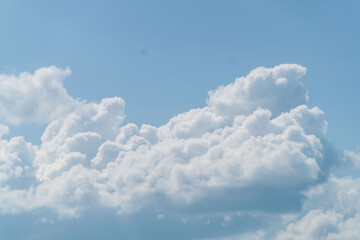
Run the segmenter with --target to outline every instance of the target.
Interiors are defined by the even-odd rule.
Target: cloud
[[[23,72],[17,76],[13,75],[0,75],[0,89],[3,89],[0,93],[0,118],[3,122],[11,124],[30,123],[35,122],[46,123],[72,111],[78,103],[78,102],[68,95],[65,89],[62,85],[62,80],[71,74],[71,72],[69,68],[62,70],[53,66],[51,67],[37,69],[34,74]]]
[[[340,178],[332,177],[328,182],[314,188],[307,193],[308,199],[304,205],[304,209],[299,217],[288,223],[285,230],[279,233],[276,239],[278,240],[289,239],[321,239],[331,240],[338,239],[357,239],[360,234],[360,231],[358,227],[360,223],[360,205],[358,201],[360,194],[360,179],[344,178]]]
[[[360,167],[360,153],[352,151],[346,150],[343,151],[342,161],[346,164],[351,166]]]
[[[260,230],[259,230],[257,231],[256,231],[248,233],[237,234],[237,235],[227,237],[213,238],[207,240],[263,240],[266,234],[264,231]]]
[[[9,129],[8,126],[7,126],[0,124],[0,139],[1,139],[3,135],[7,135],[9,133]]]
[[[208,229],[206,224],[214,222],[220,225],[208,227],[223,233],[225,227],[232,226],[230,232],[238,236],[246,236],[261,239],[267,231],[257,228],[266,226],[264,221],[270,219],[280,221],[282,215],[300,211],[307,196],[303,192],[326,181],[333,162],[331,148],[325,137],[327,126],[323,112],[317,107],[309,108],[306,104],[308,97],[306,88],[300,81],[306,71],[304,67],[294,64],[284,64],[270,68],[257,68],[244,77],[237,78],[235,82],[209,92],[206,107],[193,109],[173,117],[164,125],[157,127],[144,124],[140,126],[130,123],[123,126],[125,103],[120,97],[102,99],[99,103],[89,102],[80,103],[67,95],[60,80],[71,72],[53,67],[37,70],[34,75],[26,73],[17,76],[3,76],[1,83],[15,93],[24,96],[11,108],[7,104],[11,95],[0,98],[0,106],[6,110],[1,114],[6,123],[50,121],[41,138],[41,145],[37,146],[27,142],[21,137],[0,141],[0,193],[0,210],[3,214],[33,212],[42,209],[52,209],[62,218],[73,217],[80,218],[91,209],[111,208],[121,216],[131,216],[139,220],[144,212],[155,216],[157,225],[167,218],[170,228],[188,222],[200,229]],[[184,225],[181,229],[188,229],[191,238],[223,237],[213,232],[209,235],[191,235],[192,230]],[[252,229],[255,233],[239,233],[239,224]],[[0,125],[0,135],[8,133],[8,127]],[[32,111],[22,112],[25,106],[31,106]],[[302,228],[302,222],[295,226],[291,229]],[[28,99],[31,105],[23,105]],[[8,83],[8,79],[13,79],[13,83]],[[34,95],[31,89],[39,94]]]
[[[234,83],[224,86],[219,87],[217,90],[209,92],[209,97],[207,101],[208,105],[212,107],[217,113],[235,115],[235,114],[246,115],[250,114],[259,107],[268,109],[272,112],[273,116],[277,116],[282,112],[286,112],[295,107],[306,103],[308,99],[307,91],[304,85],[299,80],[306,74],[306,68],[296,64],[283,64],[272,68],[259,67],[252,71],[245,77],[237,78]]]

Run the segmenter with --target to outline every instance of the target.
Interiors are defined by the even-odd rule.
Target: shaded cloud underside
[[[68,95],[62,84],[62,79],[71,73],[69,69],[63,70],[53,67],[39,69],[33,74],[23,73],[18,76],[0,75],[0,86],[3,90],[0,94],[0,116],[6,124],[19,124],[23,122],[49,122],[41,138],[41,145],[37,146],[19,137],[0,140],[0,211],[4,214],[17,214],[45,209],[53,209],[60,218],[71,217],[81,217],[93,208],[106,208],[115,210],[121,218],[131,218],[142,219],[144,212],[154,212],[158,231],[180,225],[180,229],[188,230],[186,238],[218,237],[227,232],[235,235],[228,239],[354,239],[357,234],[355,227],[358,222],[358,204],[352,203],[359,194],[359,180],[330,178],[329,168],[341,164],[354,164],[360,160],[356,153],[344,152],[343,162],[335,162],[335,152],[325,138],[327,125],[322,111],[318,107],[310,108],[306,105],[308,97],[306,87],[299,81],[305,74],[306,68],[295,64],[285,64],[270,68],[258,67],[245,77],[237,78],[235,82],[209,92],[206,106],[179,114],[160,127],[130,124],[123,125],[125,102],[117,97],[104,99],[99,103],[80,102]],[[207,234],[190,234],[192,228],[186,227],[186,222],[190,222],[200,230],[209,226],[218,231]],[[7,126],[0,124],[0,136],[6,135],[9,130]],[[252,221],[248,228],[238,227]],[[275,221],[277,226],[269,228],[271,222]],[[168,226],[162,220],[167,218]],[[214,221],[218,223],[218,227],[213,226]],[[326,196],[330,191],[332,198]],[[322,203],[325,198],[327,205]]]

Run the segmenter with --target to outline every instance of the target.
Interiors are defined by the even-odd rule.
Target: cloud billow
[[[42,123],[46,123],[72,111],[78,103],[72,97],[67,94],[66,90],[62,85],[62,80],[71,74],[71,72],[69,68],[62,70],[53,66],[50,67],[37,69],[33,75],[27,72],[22,73],[17,76],[13,75],[0,75],[0,89],[3,89],[0,93],[0,117],[5,123],[14,124],[39,122]]]
[[[173,117],[164,125],[157,127],[144,124],[140,126],[130,123],[123,126],[125,103],[120,97],[107,98],[98,103],[76,101],[67,94],[60,80],[71,72],[53,67],[40,69],[33,75],[29,74],[7,77],[24,86],[20,91],[7,82],[5,75],[0,80],[0,84],[17,94],[25,94],[16,106],[6,104],[11,98],[0,94],[0,106],[3,110],[0,116],[5,123],[16,124],[23,122],[50,122],[43,134],[39,146],[27,142],[21,137],[0,141],[0,189],[1,193],[0,208],[1,213],[21,213],[43,208],[52,209],[61,217],[78,217],[95,207],[114,209],[121,216],[135,216],[150,209],[159,213],[159,219],[173,215],[177,218],[203,216],[221,218],[226,215],[222,224],[233,222],[242,214],[259,214],[266,219],[269,214],[276,217],[301,210],[304,202],[309,196],[303,193],[324,182],[328,176],[328,170],[332,162],[327,160],[331,148],[327,143],[325,136],[327,125],[322,111],[318,107],[310,108],[306,105],[308,97],[307,90],[300,81],[307,69],[297,64],[284,64],[269,68],[259,67],[244,77],[237,78],[235,82],[209,92],[206,107],[193,109]],[[279,239],[287,239],[300,226],[300,222],[279,235]],[[22,112],[27,97],[31,99],[28,113]],[[6,134],[8,129],[1,124],[0,133]],[[267,237],[264,232],[257,232],[254,236]],[[39,95],[28,94],[34,87]],[[43,114],[51,108],[50,115]],[[46,101],[53,96],[54,100]],[[337,215],[330,215],[336,219]]]

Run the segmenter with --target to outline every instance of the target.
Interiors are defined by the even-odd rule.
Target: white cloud
[[[327,127],[323,112],[317,107],[309,108],[306,104],[308,98],[306,88],[299,80],[305,74],[306,68],[295,64],[285,64],[270,68],[257,68],[247,76],[236,79],[234,83],[209,92],[207,106],[190,110],[173,117],[164,125],[157,127],[146,125],[138,126],[130,123],[123,126],[125,103],[120,97],[102,99],[100,103],[80,103],[68,96],[60,80],[69,74],[69,70],[61,70],[54,67],[37,70],[34,75],[26,73],[17,76],[2,76],[0,83],[14,93],[22,96],[17,104],[7,105],[12,95],[0,95],[0,108],[5,109],[0,115],[6,123],[39,122],[51,121],[43,133],[40,146],[33,145],[18,137],[0,141],[0,211],[4,213],[17,213],[43,208],[53,209],[61,216],[81,216],[82,212],[97,207],[113,208],[121,215],[136,214],[146,209],[153,209],[159,221],[165,221],[171,216],[184,220],[184,224],[192,219],[210,225],[210,220],[202,219],[201,216],[219,218],[221,227],[230,227],[237,222],[241,214],[247,215],[244,219],[279,219],[284,214],[300,210],[300,215],[284,222],[285,228],[277,234],[278,239],[314,239],[325,234],[347,234],[357,221],[356,212],[352,211],[352,217],[347,216],[345,207],[336,210],[339,203],[332,199],[318,198],[313,189],[304,196],[306,191],[327,179],[328,167],[334,162],[329,158],[328,147],[325,136]],[[272,234],[265,229],[253,228],[253,232],[237,233],[233,239],[267,239]],[[327,187],[337,181],[332,180],[319,188],[327,188],[327,193],[341,187]],[[4,125],[0,125],[0,135],[8,134],[8,128]],[[348,152],[346,156],[357,159],[357,154]],[[325,204],[327,208],[316,206],[317,202]],[[23,112],[29,106],[32,111]]]
[[[342,160],[343,160],[345,164],[347,164],[351,166],[360,167],[360,153],[358,152],[351,151],[347,150],[344,150],[343,153]]]
[[[306,74],[306,68],[296,64],[283,64],[270,68],[259,67],[252,71],[245,77],[237,78],[234,83],[224,86],[219,87],[217,90],[209,92],[208,105],[213,108],[218,113],[227,115],[244,114],[246,115],[251,113],[259,107],[269,109],[275,117],[282,112],[286,112],[295,107],[306,103],[308,98],[307,91],[304,85],[300,82],[298,80]]]
[[[258,210],[272,211],[273,204],[264,208],[259,202],[253,201],[265,188],[274,189],[271,193],[276,198],[286,197],[289,191],[297,189],[293,196],[300,202],[302,190],[317,183],[324,174],[318,162],[323,159],[323,148],[321,140],[326,130],[326,123],[323,118],[323,113],[317,108],[310,109],[306,106],[307,92],[303,85],[298,81],[305,73],[305,68],[298,65],[280,65],[270,69],[262,68],[255,69],[248,76],[237,79],[235,83],[220,88],[209,94],[208,106],[177,115],[166,124],[158,128],[147,125],[139,127],[131,123],[120,127],[124,117],[124,101],[119,98],[103,99],[99,104],[89,103],[80,105],[65,117],[54,119],[46,129],[41,139],[43,143],[38,147],[22,142],[24,146],[29,146],[31,152],[29,169],[36,174],[36,179],[33,183],[33,209],[43,205],[55,209],[61,214],[76,214],[89,203],[118,208],[119,213],[136,211],[158,201],[164,201],[176,208],[187,208],[205,201],[212,202],[209,207],[201,210],[207,212],[218,211],[222,204],[229,204],[235,201],[213,194],[230,191],[236,199],[234,207],[240,209],[247,206]],[[50,95],[58,100],[48,101],[46,106],[36,105],[39,109],[55,109],[59,106],[63,106],[63,99],[73,102],[61,85],[60,77],[69,74],[68,70],[63,71],[52,67],[38,70],[34,75],[21,74],[14,82],[25,83],[28,79],[33,84],[38,84],[44,98],[50,97],[47,91],[54,90],[57,94]],[[20,172],[17,167],[23,166],[12,160],[13,176]],[[295,206],[280,206],[280,211],[288,211]],[[4,174],[4,179],[10,176],[10,170]],[[7,204],[0,204],[0,208],[7,209]],[[32,116],[33,121],[41,115]],[[248,199],[242,197],[246,192]],[[13,119],[22,118],[21,114]],[[29,91],[26,86],[25,93]]]
[[[8,126],[6,126],[2,124],[0,124],[0,138],[1,140],[2,136],[9,134],[9,130]]]
[[[237,234],[233,236],[225,237],[216,238],[208,239],[206,240],[265,240],[266,233],[262,230],[257,230],[259,231],[256,231],[248,233]]]
[[[35,122],[46,123],[72,111],[73,111],[78,102],[68,95],[65,89],[62,85],[62,80],[71,74],[71,72],[69,68],[62,70],[53,66],[39,69],[33,74],[26,72],[24,72],[17,76],[13,75],[0,75],[0,89],[2,90],[0,93],[0,120],[10,124],[15,124]]]
[[[30,143],[26,142],[22,137],[15,137],[8,141],[6,140],[0,140],[0,186],[5,187],[10,187],[23,188],[27,185],[26,181],[34,177],[33,160],[35,156],[37,148]]]
[[[324,239],[328,236],[339,231],[338,225],[342,220],[342,216],[330,211],[324,212],[320,210],[312,210],[298,222],[294,224],[294,223],[287,225],[287,233],[282,233],[276,238],[279,240],[284,240],[291,239],[295,240],[320,239]]]
[[[333,240],[338,239],[353,240],[357,239],[360,234],[359,223],[360,225],[360,205],[358,200],[360,196],[360,179],[344,178],[340,179],[333,177],[325,184],[315,187],[307,193],[308,199],[304,204],[304,208],[300,217],[295,219],[295,221],[290,221],[285,230],[279,233],[276,239],[278,240],[293,239],[297,240],[308,239],[318,239]]]

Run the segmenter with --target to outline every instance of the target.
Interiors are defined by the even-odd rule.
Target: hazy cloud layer
[[[169,228],[182,223],[182,230],[194,231],[184,225],[189,222],[200,229],[210,226],[220,234],[223,228],[229,228],[234,235],[223,239],[290,239],[315,239],[326,234],[327,239],[349,239],[338,237],[357,233],[349,232],[357,221],[357,208],[353,208],[351,217],[344,208],[337,207],[340,203],[338,198],[330,199],[326,209],[316,205],[329,191],[339,196],[348,195],[338,184],[358,186],[357,181],[332,178],[328,182],[329,168],[334,164],[335,152],[325,139],[327,125],[323,113],[318,107],[310,108],[306,105],[308,97],[306,87],[299,81],[307,69],[297,64],[284,64],[271,68],[260,67],[230,84],[209,92],[207,106],[176,115],[161,127],[131,124],[123,125],[125,102],[117,97],[104,99],[97,103],[78,102],[68,95],[62,85],[62,79],[71,73],[69,69],[63,70],[53,67],[39,69],[34,74],[24,73],[17,76],[0,76],[1,89],[9,89],[0,94],[0,117],[6,123],[15,124],[25,122],[50,122],[42,136],[40,146],[34,145],[19,137],[0,140],[0,210],[3,214],[28,212],[44,209],[53,209],[61,217],[80,217],[93,208],[107,208],[115,210],[119,215],[141,219],[141,214],[148,211],[155,213],[155,224],[163,225],[162,219],[166,219]],[[345,151],[343,160],[336,164],[360,161],[355,153]],[[9,130],[7,126],[0,124],[0,136],[6,135]],[[275,222],[279,232],[267,230],[270,222]],[[207,238],[194,232],[189,238]],[[18,101],[11,102],[16,94],[21,96]],[[237,228],[246,222],[249,229]],[[52,222],[44,216],[42,223]],[[218,235],[209,231],[209,237]],[[218,222],[217,229],[212,224]],[[289,218],[290,214],[299,213]]]

